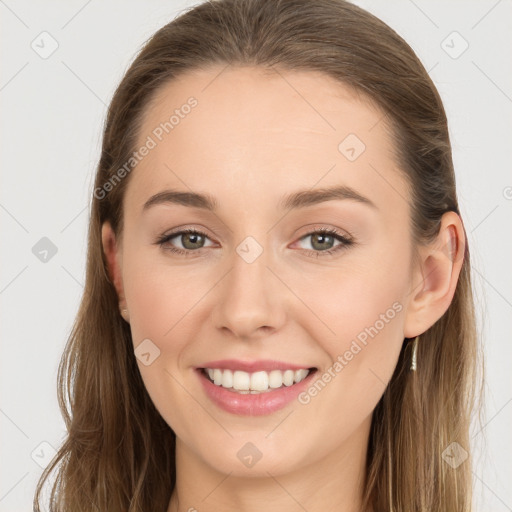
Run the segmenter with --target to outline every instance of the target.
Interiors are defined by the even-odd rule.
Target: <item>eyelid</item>
[[[185,226],[180,226],[169,231],[164,233],[163,235],[159,236],[159,239],[170,238],[181,234],[192,233],[197,233],[210,239],[214,238],[208,234],[206,228],[200,227],[196,227],[192,225],[183,225]]]
[[[331,225],[327,225],[319,223],[310,224],[298,230],[304,234],[298,235],[299,238],[319,232],[326,232],[331,234],[349,239],[353,236],[347,231],[340,228],[335,227]]]

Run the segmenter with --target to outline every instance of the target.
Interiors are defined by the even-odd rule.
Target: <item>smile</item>
[[[310,385],[317,371],[315,367],[309,368],[291,364],[273,361],[259,361],[247,362],[236,360],[225,360],[207,363],[195,369],[207,399],[224,411],[232,414],[244,416],[258,416],[271,414],[291,404],[296,402],[296,397]]]

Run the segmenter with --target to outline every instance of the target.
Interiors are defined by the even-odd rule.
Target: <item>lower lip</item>
[[[291,386],[286,386],[267,392],[255,394],[242,394],[228,390],[211,382],[201,369],[197,369],[198,374],[204,389],[209,398],[218,406],[222,409],[233,414],[251,416],[258,416],[267,415],[277,411],[285,407],[295,399],[302,392],[308,387],[316,371],[311,371],[304,380]]]

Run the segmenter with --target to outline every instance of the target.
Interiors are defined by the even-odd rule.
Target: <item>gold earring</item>
[[[418,341],[419,335],[418,337],[417,335],[412,343],[412,354],[410,370],[412,371],[416,371],[417,369],[417,351]]]

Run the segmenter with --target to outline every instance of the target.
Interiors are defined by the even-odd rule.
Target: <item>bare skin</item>
[[[103,227],[103,245],[126,319],[130,324],[135,348],[147,338],[160,349],[160,355],[148,366],[138,363],[147,390],[160,413],[177,435],[177,482],[167,512],[236,510],[243,511],[360,511],[366,452],[372,413],[392,375],[404,339],[423,333],[443,315],[452,300],[462,263],[465,238],[460,217],[451,212],[444,215],[438,240],[419,249],[420,261],[413,265],[408,186],[396,164],[382,112],[325,75],[308,72],[283,72],[266,75],[256,68],[215,68],[188,74],[162,88],[146,113],[140,134],[141,145],[160,123],[193,96],[199,104],[132,170],[124,202],[124,231],[118,239],[107,222]],[[205,393],[194,369],[207,361],[232,358],[245,360],[272,359],[317,368],[320,375],[326,373],[366,327],[384,324],[309,403],[294,401],[275,413],[256,417],[232,414],[217,407]],[[315,190],[346,185],[374,204],[340,197],[288,210],[281,206],[284,197],[295,192]],[[166,202],[143,208],[149,198],[167,189],[208,194],[218,202],[216,211]],[[337,147],[350,134],[355,134],[367,148],[352,162]],[[250,264],[240,256],[236,248],[250,235],[264,251]],[[236,455],[247,442],[253,443],[263,455],[253,467],[246,467]],[[200,249],[182,234],[158,245],[158,238],[189,227],[204,232]],[[354,243],[346,245],[333,235],[319,242],[313,235],[320,229],[334,230]],[[170,252],[172,247],[187,251],[187,255]]]

